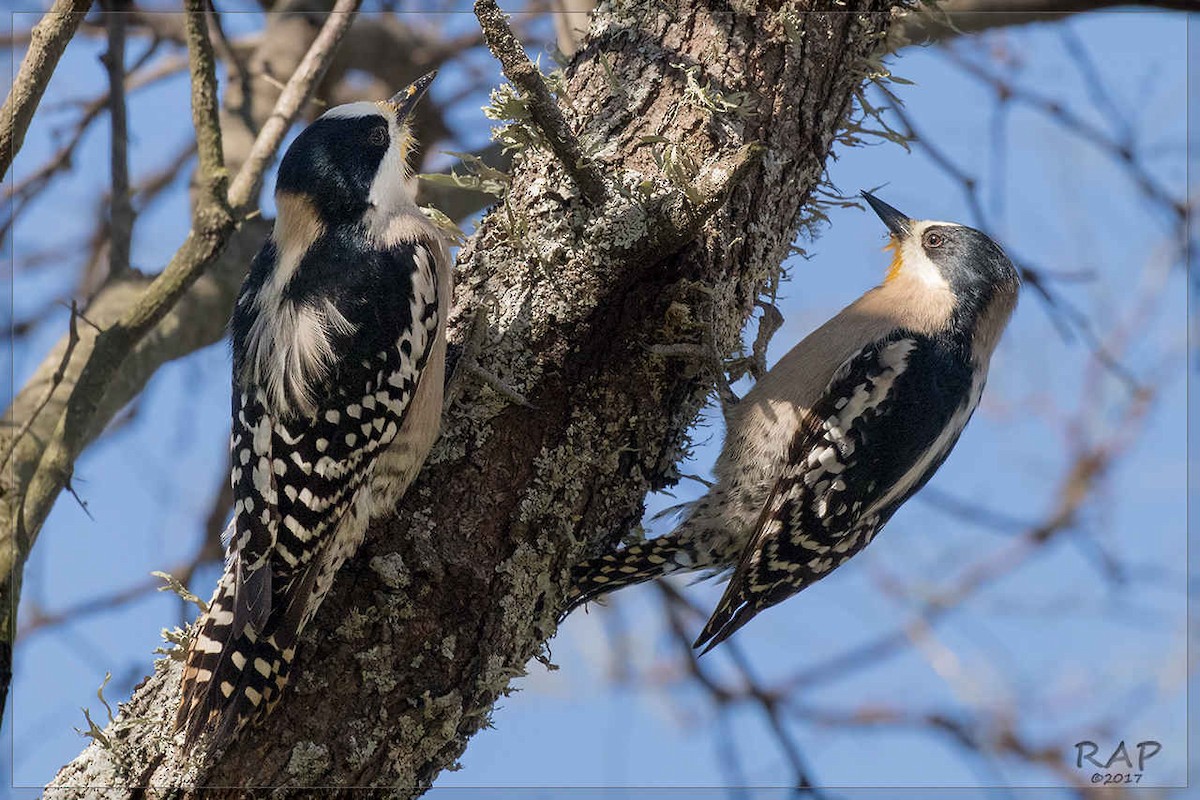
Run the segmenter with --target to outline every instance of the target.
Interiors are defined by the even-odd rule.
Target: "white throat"
[[[415,181],[409,172],[405,157],[407,148],[403,145],[409,140],[409,134],[399,126],[395,120],[389,117],[389,146],[380,163],[371,186],[368,198],[376,214],[387,216],[415,207]]]

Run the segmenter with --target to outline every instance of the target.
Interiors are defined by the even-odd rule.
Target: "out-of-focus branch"
[[[111,188],[109,204],[109,275],[121,276],[131,267],[131,244],[134,215],[130,193],[128,150],[127,106],[125,92],[125,46],[126,38],[125,13],[126,4],[117,0],[105,0],[105,21],[108,32],[108,50],[102,58],[109,80]]]
[[[23,143],[24,137],[36,109],[64,50],[91,4],[91,0],[57,0],[52,8],[34,28],[31,34],[30,48],[22,62],[9,95],[0,111],[0,180],[6,175],[16,153]]]
[[[1159,207],[1168,211],[1180,222],[1186,221],[1189,209],[1188,201],[1175,198],[1146,170],[1138,162],[1131,142],[1120,141],[1072,111],[1064,104],[1025,87],[1021,87],[990,72],[977,62],[958,53],[953,49],[947,49],[948,57],[968,74],[990,86],[999,96],[1031,107],[1104,152],[1118,163],[1123,165],[1141,192]]]
[[[685,608],[700,620],[706,618],[707,613],[691,604],[672,584],[659,580],[656,584],[664,596],[670,632],[690,675],[709,695],[712,701],[719,709],[741,698],[759,707],[790,765],[794,777],[793,784],[798,794],[806,795],[817,800],[827,797],[816,785],[807,761],[793,735],[786,727],[781,712],[781,701],[785,698],[763,686],[745,656],[735,642],[726,643],[726,652],[730,654],[739,672],[740,685],[735,687],[723,684],[702,665],[698,653],[692,645],[694,637],[686,628],[679,612]]]
[[[261,129],[253,147],[229,189],[229,206],[238,211],[248,210],[247,206],[255,201],[265,176],[265,171],[274,157],[284,137],[327,69],[339,42],[345,34],[362,0],[337,0],[324,26],[280,96],[271,115]]]
[[[1198,10],[1194,0],[1156,0],[1149,2],[1138,2],[1134,0],[948,0],[937,4],[936,8],[924,8],[907,14],[892,34],[895,42],[932,42],[996,28],[1016,26],[1041,22],[1051,22],[1073,14],[1119,8],[1153,8],[1165,10],[1190,11]]]
[[[0,227],[0,238],[7,236],[11,227],[26,205],[36,197],[58,173],[71,167],[75,151],[92,124],[110,104],[111,96],[107,93],[85,103],[69,137],[45,163],[20,180],[7,187],[3,194],[4,200],[13,199],[11,210],[7,210]],[[156,51],[153,43],[126,75],[125,93],[148,86],[188,68],[186,58],[166,58],[152,69],[141,71],[141,67]]]
[[[107,594],[81,601],[57,610],[47,611],[27,600],[25,619],[17,634],[18,643],[37,634],[48,633],[59,627],[136,602],[153,593],[165,589],[162,577],[152,575]],[[227,456],[219,462],[217,487],[204,520],[194,552],[190,557],[165,571],[181,585],[188,586],[196,571],[202,567],[220,561],[222,557],[221,534],[234,502],[232,486],[229,476],[229,460]],[[187,619],[181,619],[180,624],[185,626]],[[185,608],[189,604],[181,601]]]

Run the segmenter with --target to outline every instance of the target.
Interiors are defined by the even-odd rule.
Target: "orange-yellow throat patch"
[[[903,266],[903,259],[900,238],[893,235],[889,238],[889,242],[884,249],[885,251],[890,250],[892,253],[892,258],[884,281],[890,281],[899,276]]]

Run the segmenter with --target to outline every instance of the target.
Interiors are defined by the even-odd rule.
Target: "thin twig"
[[[31,32],[31,45],[20,67],[9,95],[0,111],[0,180],[6,175],[15,155],[20,149],[32,118],[63,52],[91,4],[91,0],[56,0],[55,4]]]
[[[69,138],[44,164],[20,180],[5,188],[3,199],[15,198],[0,225],[0,238],[7,236],[10,228],[22,211],[58,172],[71,167],[74,154],[92,124],[109,105],[109,96],[107,92],[102,96],[86,102]],[[127,92],[142,88],[175,74],[187,66],[186,59],[166,59],[151,70],[141,73],[140,68],[157,50],[158,40],[152,43],[129,71],[125,86]]]
[[[951,49],[946,49],[945,55],[968,74],[991,87],[997,94],[1035,109],[1067,130],[1075,133],[1127,168],[1127,172],[1144,196],[1168,211],[1178,220],[1186,220],[1189,204],[1175,199],[1150,173],[1136,164],[1135,153],[1129,143],[1120,141],[1097,126],[1092,124],[1059,102],[1024,87],[1020,87],[989,72],[978,64]]]
[[[244,58],[232,41],[227,36],[219,13],[216,8],[213,0],[208,0],[207,4],[211,22],[211,28],[215,36],[214,43],[217,50],[232,75],[233,82],[237,84],[240,94],[240,101],[236,110],[238,115],[249,131],[255,131],[250,102],[252,91],[250,72]]]
[[[124,4],[116,0],[104,0],[106,25],[108,36],[108,49],[102,58],[109,80],[111,191],[109,205],[109,276],[121,276],[131,267],[131,244],[134,215],[130,194],[128,147],[127,105],[125,91],[125,54],[126,28]]]
[[[79,339],[77,320],[79,316],[76,302],[71,300],[67,342],[59,366],[52,375],[44,397],[29,416],[13,438],[0,461],[0,469],[6,468],[12,456],[20,442],[28,433],[40,413],[44,409],[63,380],[67,368]]]
[[[589,201],[594,205],[603,205],[608,194],[603,178],[596,166],[583,152],[576,136],[571,130],[556,101],[551,95],[539,70],[530,60],[509,26],[505,15],[494,0],[477,0],[474,9],[489,48],[500,63],[505,75],[512,84],[519,89],[526,100],[532,118],[542,132],[555,155]]]
[[[725,652],[729,653],[741,675],[743,688],[736,689],[723,685],[704,668],[677,609],[683,608],[702,615],[673,585],[666,581],[656,581],[657,586],[666,599],[667,617],[670,630],[679,647],[689,673],[709,694],[715,705],[720,709],[736,699],[750,700],[755,703],[763,713],[793,771],[797,793],[820,800],[826,796],[813,781],[807,761],[793,735],[785,726],[780,713],[780,695],[762,686],[745,656],[732,641],[725,644]]]
[[[229,189],[229,206],[239,213],[247,212],[256,199],[267,169],[288,131],[327,69],[338,44],[351,24],[362,0],[338,0],[318,35],[288,82],[284,92],[280,95],[270,116],[263,125],[250,152]]]

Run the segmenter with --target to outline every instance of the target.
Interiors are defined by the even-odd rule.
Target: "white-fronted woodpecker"
[[[893,258],[885,280],[794,346],[726,416],[727,430],[712,489],[689,508],[683,521],[672,533],[595,558],[576,568],[567,610],[610,591],[678,571],[732,572],[726,591],[695,644],[707,652],[763,610],[785,600],[833,571],[868,545],[899,507],[925,484],[948,456],[980,400],[993,351],[1017,303],[1019,275],[999,246],[979,230],[947,222],[913,220],[865,191],[863,196],[888,227]]]
[[[226,568],[186,655],[177,723],[189,748],[205,730],[222,743],[273,708],[287,682],[299,635],[321,604],[340,566],[361,544],[369,518],[392,510],[420,469],[438,433],[443,394],[446,322],[452,290],[451,262],[444,239],[416,205],[407,159],[413,145],[411,114],[435,76],[431,72],[385,102],[359,102],[333,108],[303,130],[281,159],[276,188],[277,219],[272,233],[256,257],[238,297],[231,322],[233,369],[231,456],[235,507],[227,535]]]

